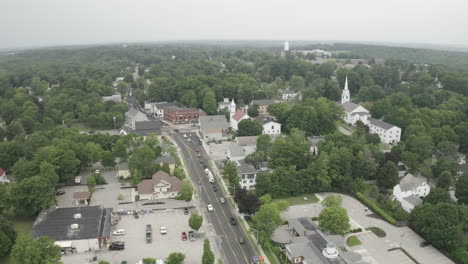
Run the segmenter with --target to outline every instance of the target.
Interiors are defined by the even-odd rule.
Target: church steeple
[[[346,75],[346,78],[344,88],[342,94],[341,100],[341,104],[343,104],[350,101],[350,93],[348,87],[348,79]]]

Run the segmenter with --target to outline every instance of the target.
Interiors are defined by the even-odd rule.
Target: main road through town
[[[211,171],[213,171],[210,165],[208,156],[202,147],[197,142],[195,133],[183,133],[189,137],[185,138],[182,134],[176,133],[172,133],[173,138],[181,149],[182,155],[186,166],[195,188],[199,194],[201,204],[206,212],[209,222],[214,228],[216,235],[216,242],[224,255],[225,263],[234,264],[245,264],[249,263],[249,259],[256,254],[251,243],[240,224],[235,225],[231,225],[230,220],[232,216],[237,219],[235,211],[231,207],[229,203],[222,204],[219,198],[225,196],[223,190],[220,186],[217,181],[213,184],[209,183],[204,171],[204,165],[208,166]],[[211,203],[214,209],[213,212],[208,212],[206,206]],[[243,237],[245,244],[239,244],[239,237]],[[213,187],[217,187],[217,191],[213,191]],[[200,152],[201,158],[196,155]],[[194,150],[198,149],[198,153]],[[192,140],[188,141],[189,138]]]

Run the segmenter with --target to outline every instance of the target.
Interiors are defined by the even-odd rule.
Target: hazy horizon
[[[387,44],[415,47],[414,45],[448,47],[467,49],[468,45],[468,17],[465,13],[468,9],[468,1],[460,0],[449,0],[445,1],[431,0],[425,1],[421,0],[405,1],[362,0],[356,1],[334,0],[317,3],[303,0],[283,1],[274,0],[240,1],[210,0],[190,1],[180,0],[161,2],[146,0],[129,1],[123,0],[71,0],[67,1],[53,0],[5,0],[0,3],[0,23],[7,26],[0,28],[1,36],[0,49],[21,49],[58,46],[85,45],[99,45],[125,43],[144,43],[206,41],[265,41],[290,40],[293,46],[295,40],[317,42],[349,42]]]

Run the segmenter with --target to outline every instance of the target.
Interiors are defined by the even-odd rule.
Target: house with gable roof
[[[171,176],[165,172],[160,170],[153,175],[151,179],[146,179],[140,182],[137,186],[137,190],[140,200],[154,200],[161,199],[174,198],[178,196],[182,185],[182,181],[175,176]]]
[[[231,115],[230,120],[230,125],[233,130],[238,130],[238,123],[243,120],[245,119],[249,119],[250,117],[243,111],[239,109],[235,112],[235,113]]]
[[[426,178],[420,176],[416,176],[412,174],[408,174],[400,180],[400,183],[393,187],[393,192],[394,198],[401,203],[404,210],[410,213],[414,207],[423,203],[420,198],[428,195],[431,187],[429,185]]]

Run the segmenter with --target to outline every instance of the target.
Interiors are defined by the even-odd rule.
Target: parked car
[[[203,159],[200,159],[200,163],[204,163]]]
[[[186,208],[184,208],[184,215],[188,215],[189,214],[189,210],[186,206]]]
[[[115,241],[117,242],[112,242],[109,247],[109,250],[124,250],[125,246],[125,243],[122,241]]]
[[[167,230],[165,226],[161,226],[160,231],[161,234],[163,235],[167,234]]]
[[[99,174],[100,172],[99,168],[98,170],[97,168],[95,171],[96,174]]]
[[[150,232],[146,232],[146,243],[152,243],[152,233]]]
[[[151,224],[147,224],[146,227],[146,232],[152,232],[152,228]]]
[[[211,212],[215,209],[213,207],[212,204],[208,204],[207,207],[208,211]]]
[[[220,203],[225,204],[226,201],[224,197],[220,197],[219,199]]]
[[[61,190],[57,191],[56,194],[57,196],[62,195],[66,194],[65,193],[65,191]]]
[[[76,176],[75,179],[75,183],[77,184],[81,184],[82,178],[81,176]]]
[[[118,229],[114,231],[113,234],[114,235],[116,236],[121,235],[125,235],[125,230],[123,229]]]
[[[238,241],[240,244],[244,244],[245,242],[244,238],[241,236],[239,236]]]
[[[187,240],[187,236],[186,232],[182,232],[182,236],[181,237],[182,241],[186,241]]]
[[[234,217],[231,217],[230,220],[231,225],[237,225],[237,223]]]
[[[187,135],[186,134],[182,135],[185,137],[183,138],[187,138]]]
[[[138,219],[139,217],[138,213],[136,212],[134,212],[133,215],[135,219]]]
[[[190,241],[195,241],[196,240],[195,237],[194,231],[190,231],[189,230],[188,235]]]

